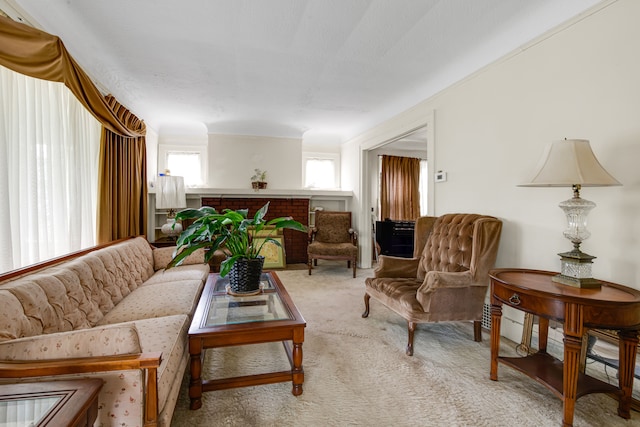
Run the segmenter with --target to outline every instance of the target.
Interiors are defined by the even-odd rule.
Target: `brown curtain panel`
[[[381,219],[402,220],[414,220],[419,217],[420,213],[419,181],[420,173],[420,160],[416,158],[389,156],[383,155],[381,165],[381,189],[380,193],[381,203]]]
[[[104,243],[129,236],[145,234],[147,213],[146,156],[146,141],[144,136],[136,137],[124,137],[113,132],[107,128],[103,128],[101,140],[98,183],[98,200],[97,237],[98,243]],[[121,120],[133,127],[139,119],[121,105],[110,95],[106,99],[111,109],[118,114]]]
[[[102,243],[115,239],[132,235],[145,234],[147,208],[145,124],[119,103],[111,96],[103,96],[98,89],[70,55],[59,38],[0,15],[0,64],[16,72],[40,79],[64,83],[78,99],[104,127],[101,142],[99,186],[98,191],[98,243]]]

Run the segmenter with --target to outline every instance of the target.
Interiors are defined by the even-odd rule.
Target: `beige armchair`
[[[474,341],[481,341],[481,323],[484,301],[489,282],[488,271],[494,267],[503,223],[497,218],[473,214],[449,214],[439,217],[422,217],[416,220],[414,258],[403,258],[380,256],[373,277],[365,280],[365,311],[361,317],[369,317],[371,296],[407,320],[408,324],[408,341],[406,355],[413,355],[414,332],[418,323],[446,321],[474,321]]]
[[[309,229],[308,236],[308,267],[310,276],[313,267],[312,264],[317,266],[317,259],[342,260],[347,260],[347,268],[352,268],[354,279],[356,276],[356,267],[358,252],[357,232],[351,227],[351,212],[335,211],[315,211],[315,223],[314,227]]]

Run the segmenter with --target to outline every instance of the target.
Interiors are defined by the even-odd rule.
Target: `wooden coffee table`
[[[302,386],[304,379],[302,364],[302,347],[306,323],[275,272],[266,272],[262,274],[261,284],[262,290],[258,294],[249,296],[233,296],[227,293],[228,278],[220,278],[218,274],[210,273],[189,329],[190,377],[189,393],[191,409],[199,409],[202,404],[201,398],[203,392],[232,388],[290,381],[293,383],[292,394],[297,396],[303,393]],[[273,342],[282,341],[290,363],[291,370],[220,379],[202,379],[202,369],[205,349],[211,348]]]
[[[98,409],[98,394],[104,383],[101,379],[80,379],[76,380],[46,381],[36,383],[0,384],[0,425],[67,426],[79,427],[92,426],[97,417]]]

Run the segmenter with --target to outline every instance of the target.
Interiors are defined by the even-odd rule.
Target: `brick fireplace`
[[[267,198],[245,197],[205,197],[203,196],[201,200],[202,206],[208,206],[213,207],[220,212],[225,209],[230,209],[234,210],[243,209],[249,209],[248,215],[253,216],[263,206],[268,202],[270,203],[266,218],[267,220],[279,217],[291,216],[295,220],[307,226],[308,222],[310,203],[309,198]],[[307,234],[297,231],[285,229],[283,232],[286,261],[288,263],[307,263]]]

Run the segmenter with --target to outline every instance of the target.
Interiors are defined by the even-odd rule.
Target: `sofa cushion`
[[[176,315],[150,319],[146,319],[134,322],[138,331],[141,345],[143,352],[162,352],[162,360],[158,372],[158,394],[159,412],[163,411],[174,380],[176,376],[182,377],[183,373],[179,369],[187,348],[187,335],[190,322],[189,317],[185,315]]]
[[[110,324],[180,314],[191,314],[195,309],[204,284],[201,280],[184,280],[180,281],[162,282],[140,287],[134,291],[102,318],[98,325]]]
[[[153,285],[159,283],[164,283],[176,281],[192,280],[205,281],[210,272],[208,264],[198,264],[194,265],[188,265],[175,267],[167,270],[159,270],[141,286]]]

